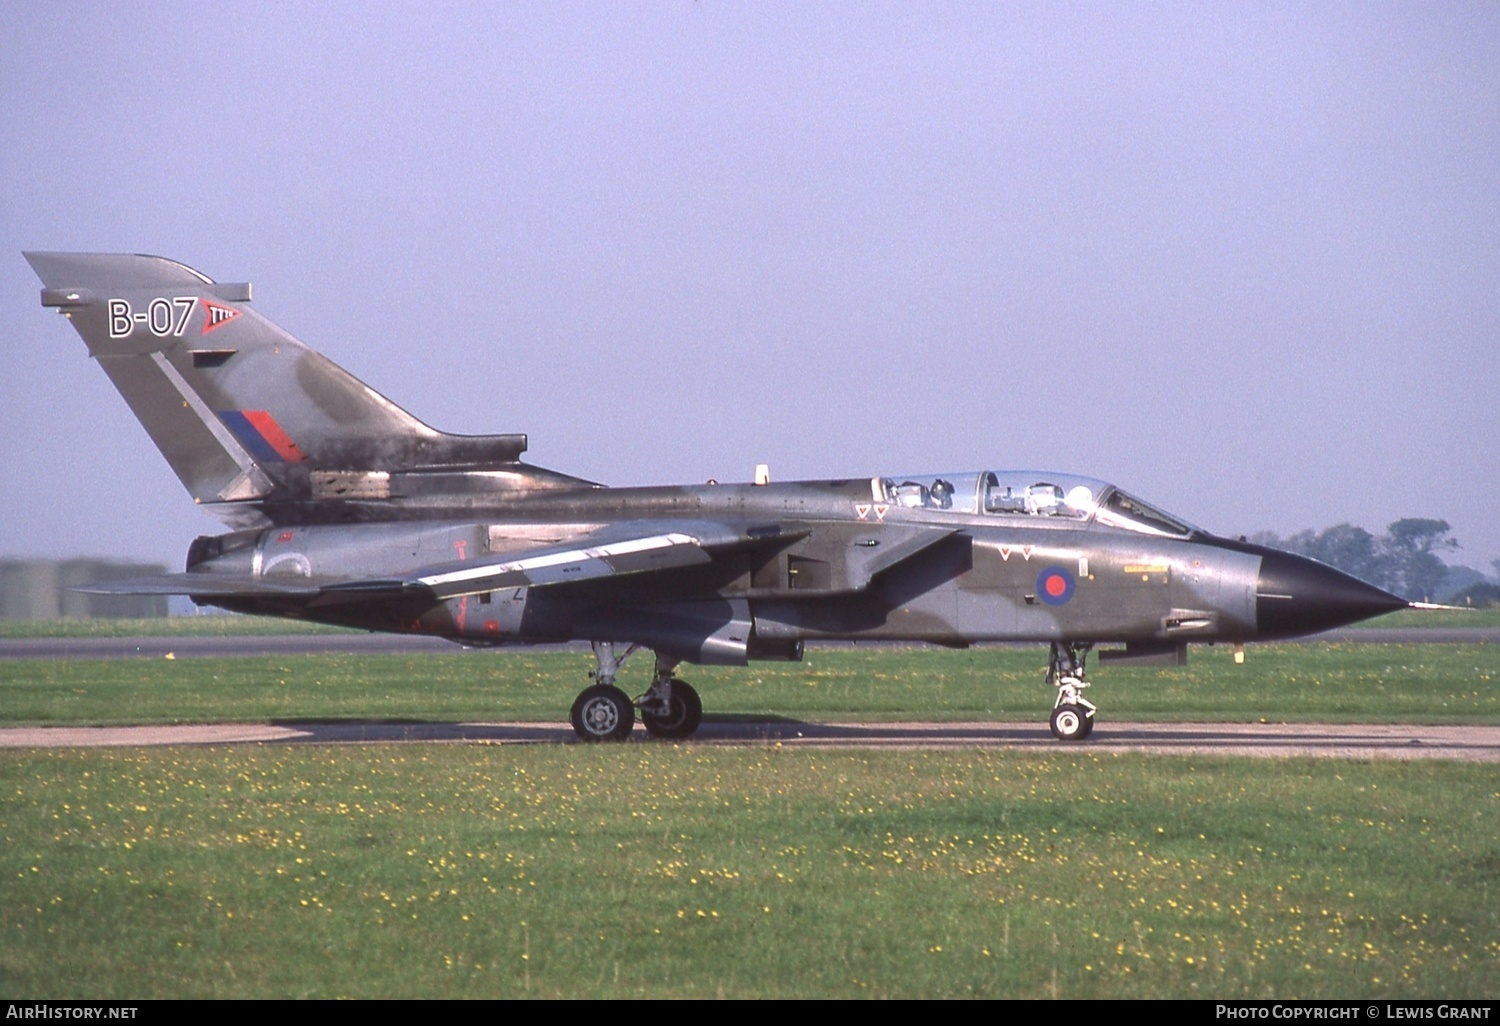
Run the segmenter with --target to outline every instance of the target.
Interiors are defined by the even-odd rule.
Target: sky
[[[64,319],[43,308],[22,249],[154,253],[184,262],[220,281],[255,283],[255,308],[436,428],[463,433],[529,432],[529,462],[613,485],[749,480],[762,462],[776,480],[1033,467],[1102,477],[1217,533],[1292,532],[1350,521],[1375,533],[1402,516],[1446,518],[1462,548],[1449,559],[1489,571],[1500,549],[1500,11],[1495,3],[595,3],[54,3],[0,3],[0,558],[107,555],[179,564],[193,536],[222,529],[194,505]]]

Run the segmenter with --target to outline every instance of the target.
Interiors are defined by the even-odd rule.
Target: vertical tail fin
[[[432,429],[251,309],[249,284],[221,284],[180,263],[154,256],[28,252],[25,256],[43,283],[42,303],[66,315],[195,500],[205,504],[316,497],[316,472],[387,472],[434,466],[489,466],[515,463],[526,447],[525,435],[455,436]]]

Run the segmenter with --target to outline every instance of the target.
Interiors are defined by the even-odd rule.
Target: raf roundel
[[[1043,569],[1036,580],[1036,591],[1038,596],[1045,604],[1057,606],[1065,604],[1072,598],[1075,588],[1075,580],[1066,568],[1054,565]]]

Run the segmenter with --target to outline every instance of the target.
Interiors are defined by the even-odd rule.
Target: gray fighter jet
[[[571,709],[572,725],[583,740],[623,740],[639,716],[650,734],[673,739],[693,735],[703,714],[696,690],[674,675],[680,663],[743,665],[752,660],[800,660],[807,640],[915,642],[952,646],[1019,641],[1050,642],[1051,728],[1060,740],[1082,740],[1093,730],[1095,707],[1084,698],[1086,656],[1099,644],[1101,659],[1181,665],[1189,642],[1242,644],[1321,631],[1404,607],[1406,601],[1315,561],[1210,534],[1104,481],[1053,472],[988,470],[867,476],[773,484],[761,472],[754,483],[614,489],[521,462],[526,435],[448,435],[421,422],[255,312],[249,284],[223,284],[171,259],[133,255],[27,253],[43,285],[42,304],[66,315],[191,494],[231,530],[192,542],[185,573],[100,586],[109,593],[185,594],[199,604],[382,631],[433,634],[470,646],[591,641],[598,666]],[[623,661],[642,648],[656,654],[651,685],[635,700],[616,686]]]

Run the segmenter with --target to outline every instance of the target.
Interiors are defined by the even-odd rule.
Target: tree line
[[[1282,538],[1271,532],[1261,532],[1249,538],[1253,542],[1311,557],[1412,601],[1434,601],[1450,570],[1441,554],[1460,548],[1446,520],[1425,518],[1404,518],[1391,523],[1379,538],[1359,526],[1343,523],[1315,532],[1310,529]],[[1500,586],[1483,582],[1468,589],[1475,602],[1500,600]],[[1496,560],[1496,573],[1500,576],[1500,560]]]

